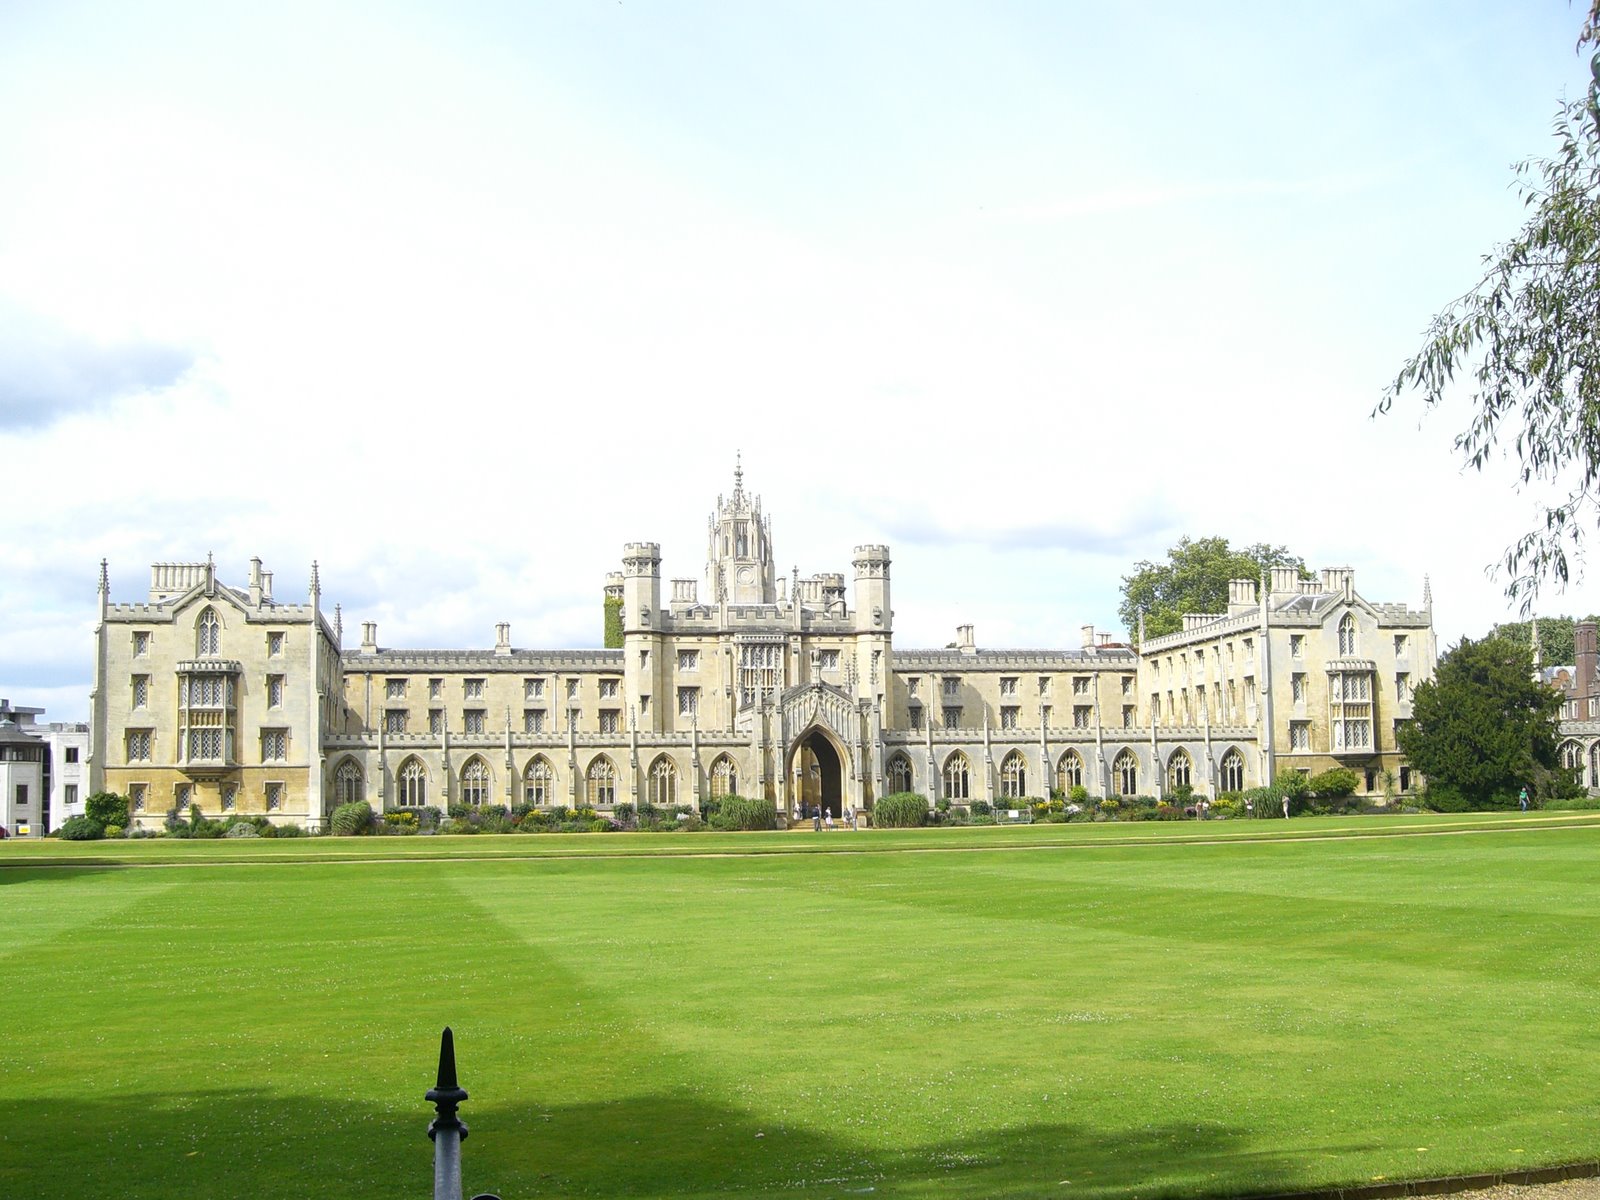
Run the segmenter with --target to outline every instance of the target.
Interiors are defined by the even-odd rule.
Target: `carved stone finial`
[[[98,589],[101,595],[109,595],[109,584],[108,561],[103,558],[100,565],[100,569]]]

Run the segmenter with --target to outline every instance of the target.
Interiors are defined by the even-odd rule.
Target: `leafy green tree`
[[[1132,575],[1122,578],[1122,598],[1118,612],[1130,634],[1137,632],[1140,614],[1144,613],[1146,637],[1155,637],[1180,630],[1184,612],[1211,613],[1227,611],[1229,581],[1235,579],[1259,580],[1263,572],[1273,567],[1295,567],[1304,579],[1310,577],[1303,560],[1283,547],[1259,543],[1234,550],[1224,536],[1193,539],[1186,536],[1170,549],[1165,562],[1139,561],[1134,566]]]
[[[85,816],[104,827],[126,827],[129,820],[129,800],[124,797],[110,792],[98,792],[89,796],[85,802]]]
[[[623,612],[624,601],[621,597],[606,596],[604,602],[603,646],[609,649],[623,648],[625,642]]]
[[[1542,664],[1548,666],[1575,663],[1575,629],[1579,621],[1572,616],[1537,617],[1540,639]],[[1505,637],[1517,644],[1531,649],[1533,620],[1496,624],[1491,631],[1491,635]],[[1596,621],[1600,618],[1592,615],[1583,620]]]
[[[1434,679],[1415,687],[1412,720],[1399,727],[1398,744],[1411,763],[1427,777],[1430,797],[1438,797],[1445,807],[1496,808],[1514,807],[1519,789],[1528,784],[1537,792],[1548,792],[1557,773],[1557,743],[1554,720],[1562,702],[1559,693],[1532,680],[1530,651],[1505,638],[1491,637],[1476,642],[1466,638],[1439,659]]]
[[[1519,483],[1539,496],[1540,515],[1533,527],[1504,551],[1496,568],[1506,580],[1506,595],[1529,607],[1544,583],[1566,584],[1592,525],[1600,516],[1600,274],[1600,111],[1591,95],[1559,106],[1554,124],[1555,154],[1525,160],[1514,167],[1515,184],[1528,215],[1521,231],[1484,257],[1485,272],[1475,285],[1433,317],[1420,350],[1406,362],[1374,411],[1387,412],[1399,395],[1416,390],[1429,408],[1442,404],[1463,385],[1469,393],[1471,417],[1454,442],[1465,463],[1480,471],[1503,444],[1514,448]],[[1600,2],[1591,3],[1577,46],[1600,44]],[[1592,68],[1600,82],[1600,58]]]

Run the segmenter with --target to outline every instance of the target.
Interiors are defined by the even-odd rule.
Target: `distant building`
[[[1563,702],[1558,721],[1559,759],[1562,766],[1579,772],[1580,781],[1591,790],[1600,789],[1600,656],[1597,652],[1597,626],[1595,622],[1585,621],[1577,624],[1574,631],[1575,663],[1545,667],[1538,662],[1537,643],[1535,664],[1541,678],[1561,693]]]
[[[324,612],[315,565],[306,603],[280,603],[258,558],[243,588],[221,583],[213,563],[155,564],[145,600],[114,605],[103,566],[92,708],[94,785],[129,795],[144,824],[197,803],[208,817],[247,812],[320,827],[338,802],[364,800],[381,809],[490,804],[611,808],[620,803],[696,806],[718,794],[769,796],[783,814],[870,807],[878,796],[909,790],[959,805],[1012,802],[1082,786],[1091,797],[1234,792],[1270,781],[1279,769],[1356,768],[1368,793],[1382,792],[1385,771],[1410,783],[1392,732],[1410,713],[1410,690],[1435,668],[1431,609],[1366,601],[1344,567],[1303,583],[1294,570],[1234,583],[1228,612],[1187,616],[1182,630],[1133,649],[1085,627],[1078,649],[980,649],[970,624],[944,649],[896,649],[888,546],[856,546],[851,588],[842,573],[779,573],[770,521],[736,469],[732,494],[719,498],[709,522],[705,577],[662,580],[659,544],[630,542],[603,595],[622,602],[623,645],[610,649],[542,650],[515,647],[503,622],[490,649],[411,649],[380,646],[375,623],[363,623],[360,644],[345,650],[340,612]]]
[[[12,706],[8,700],[0,699],[0,824],[12,836],[40,836],[59,827],[69,817],[84,813],[84,783],[89,744],[89,725],[81,723],[36,724],[44,709]]]

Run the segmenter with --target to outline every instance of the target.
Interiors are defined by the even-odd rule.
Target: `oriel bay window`
[[[179,749],[183,761],[213,764],[229,764],[236,760],[236,724],[237,664],[209,661],[179,663]]]

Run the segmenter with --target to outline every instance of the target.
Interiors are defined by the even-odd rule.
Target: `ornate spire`
[[[311,568],[310,587],[310,596],[314,600],[320,597],[320,583],[318,562],[314,560]]]
[[[733,498],[735,502],[743,497],[742,482],[742,451],[736,449],[736,466],[734,474],[734,487]]]
[[[109,585],[108,562],[104,557],[101,561],[98,588],[99,593],[102,595],[109,595]]]
[[[1432,607],[1431,577],[1425,573],[1422,605],[1425,611],[1431,611]]]

